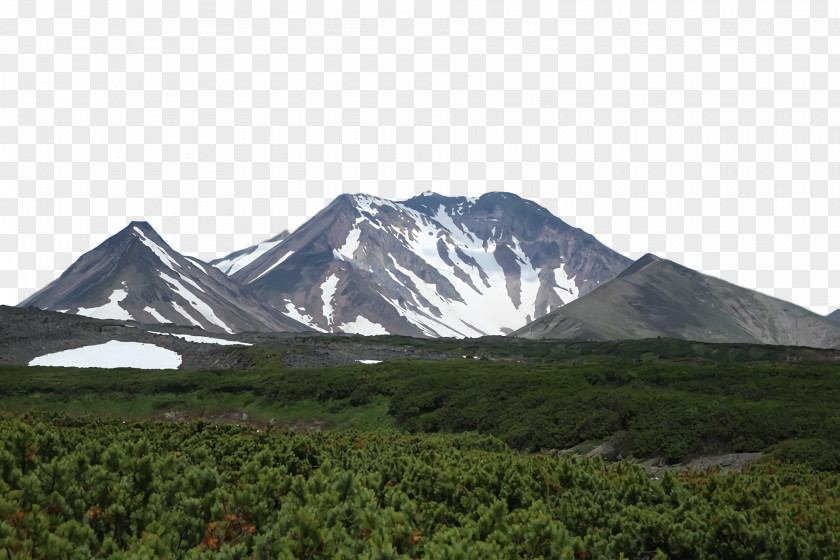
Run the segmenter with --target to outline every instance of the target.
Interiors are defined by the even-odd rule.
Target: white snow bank
[[[155,309],[148,306],[144,308],[144,311],[150,314],[156,320],[160,323],[172,323],[164,317]]]
[[[319,332],[328,332],[316,324],[313,319],[312,316],[304,313],[305,309],[303,307],[297,308],[295,306],[290,300],[286,300],[285,314],[291,318],[308,326]]]
[[[224,345],[235,345],[252,346],[252,344],[248,343],[217,338],[183,334],[175,333],[168,333],[152,331],[147,331],[151,334],[154,334],[168,336],[174,336],[191,342]]]
[[[363,316],[359,315],[354,321],[346,323],[341,326],[341,330],[345,333],[367,335],[367,336],[376,335],[386,335],[390,333],[381,324],[371,321]]]
[[[379,360],[358,360],[356,361],[363,364],[367,364],[367,365],[380,363],[383,361]]]
[[[134,320],[129,312],[119,306],[119,302],[123,301],[129,295],[127,290],[116,289],[109,298],[109,302],[98,308],[79,308],[77,314],[97,319]]]
[[[332,304],[332,300],[336,292],[337,286],[339,279],[336,275],[333,274],[324,281],[321,286],[322,290],[323,314],[327,320],[327,324],[330,325],[333,323],[333,319],[334,309]]]
[[[93,345],[44,355],[36,358],[29,363],[30,366],[40,366],[114,368],[128,367],[142,369],[176,369],[181,365],[182,359],[180,355],[173,351],[150,344],[131,342],[110,341],[104,344]]]

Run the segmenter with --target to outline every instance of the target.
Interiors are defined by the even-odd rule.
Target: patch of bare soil
[[[762,456],[762,452],[751,452],[749,453],[734,453],[716,456],[699,457],[684,463],[673,465],[665,465],[662,458],[649,459],[640,464],[653,477],[667,471],[684,472],[717,469],[724,474],[743,471],[746,466],[758,460]]]
[[[276,422],[273,418],[266,421],[254,418],[241,411],[234,411],[198,416],[179,411],[169,411],[161,415],[152,417],[151,420],[174,422],[183,422],[195,420],[201,420],[215,424],[229,424],[244,425],[260,429],[276,428],[281,429],[287,429],[293,432],[305,434],[318,433],[329,428],[328,421],[321,419],[304,419],[289,423]]]

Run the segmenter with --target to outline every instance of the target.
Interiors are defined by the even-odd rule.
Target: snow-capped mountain
[[[795,305],[690,269],[648,253],[614,279],[569,305],[549,313],[517,331],[514,336],[534,339],[623,340],[662,337],[669,337],[707,342],[733,342],[829,348],[840,348],[840,324]]]
[[[199,327],[208,331],[223,333],[250,331],[298,331],[310,329],[255,298],[250,292],[213,267],[196,259],[184,257],[175,251],[145,222],[132,222],[129,226],[80,258],[59,278],[19,305],[83,315],[95,318],[134,321],[147,324],[172,324]]]
[[[330,332],[458,337],[508,333],[615,278],[631,261],[601,244],[591,235],[572,227],[537,204],[508,193],[489,193],[477,198],[449,197],[428,193],[400,203],[368,195],[343,195],[278,244],[271,240],[240,256],[250,262],[228,257],[217,265],[269,304],[314,329]]]

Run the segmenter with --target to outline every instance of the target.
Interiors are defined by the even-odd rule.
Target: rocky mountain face
[[[100,319],[112,319],[150,324],[170,324],[199,327],[210,332],[227,333],[247,331],[301,331],[310,329],[261,301],[250,292],[214,267],[195,259],[187,258],[173,250],[147,222],[132,222],[129,226],[83,256],[56,280],[20,304],[24,307],[30,306]]]
[[[828,315],[827,318],[830,320],[840,323],[840,309],[838,309]]]
[[[343,195],[282,241],[271,240],[246,253],[229,257],[216,264],[238,283],[249,288],[263,301],[317,331],[368,334],[395,334],[435,337],[469,337],[510,332],[547,313],[573,301],[614,278],[632,262],[599,242],[593,236],[570,226],[537,204],[508,193],[488,193],[478,198],[448,197],[427,193],[401,203],[366,195]]]
[[[840,348],[840,324],[790,303],[705,275],[672,262],[649,254],[640,259],[614,279],[583,297],[540,318],[514,333],[518,337],[594,340],[640,339],[661,336],[708,342],[740,342],[828,348]]]

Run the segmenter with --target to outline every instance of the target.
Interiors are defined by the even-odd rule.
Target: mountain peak
[[[20,304],[97,318],[133,321],[148,324],[172,324],[197,327],[214,332],[227,332],[259,330],[309,330],[305,326],[255,298],[248,290],[217,272],[211,273],[208,265],[181,255],[167,244],[147,221],[132,221],[122,230],[79,258],[61,277]]]
[[[651,253],[647,253],[632,264],[619,275],[618,278],[626,277],[634,274],[658,262],[665,260]]]
[[[130,222],[124,229],[112,238],[115,241],[136,238],[142,241],[145,239],[144,244],[148,245],[148,242],[168,248],[169,248],[165,241],[149,222],[145,221],[136,220]]]
[[[126,228],[126,229],[131,230],[137,229],[146,234],[157,234],[156,230],[152,227],[150,223],[146,221],[135,220],[130,222]]]
[[[316,329],[329,332],[386,333],[419,336],[476,336],[505,333],[571,301],[618,275],[631,262],[579,230],[574,230],[541,206],[511,193],[488,193],[478,198],[450,196],[428,191],[407,200],[390,200],[366,194],[342,194],[278,245],[250,250],[214,264],[238,282],[249,286],[261,299]]]

